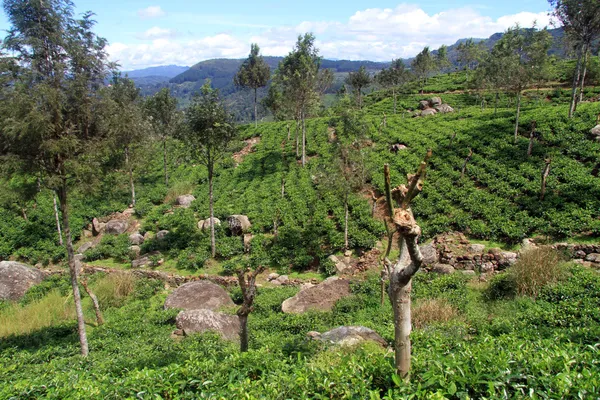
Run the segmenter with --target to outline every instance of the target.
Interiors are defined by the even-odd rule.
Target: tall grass
[[[418,301],[412,311],[412,322],[415,328],[420,329],[432,324],[439,323],[445,323],[455,319],[459,316],[457,309],[452,306],[447,300],[439,298],[435,298],[431,299],[426,299]]]
[[[565,277],[564,260],[560,253],[549,247],[544,246],[532,249],[523,253],[511,269],[510,272],[515,283],[517,295],[537,297],[543,287],[553,284],[561,280]]]
[[[165,204],[173,204],[178,196],[187,194],[191,194],[195,188],[196,185],[194,183],[187,181],[179,181],[172,184],[168,191],[164,201]]]
[[[98,280],[93,286],[94,293],[96,294],[101,309],[105,310],[111,307],[121,307],[127,298],[135,289],[136,279],[132,274],[123,272],[111,274]]]

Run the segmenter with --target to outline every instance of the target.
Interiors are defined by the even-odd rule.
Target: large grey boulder
[[[595,137],[596,140],[600,140],[600,124],[598,125],[597,125],[593,128],[590,130],[590,134],[594,137]]]
[[[439,263],[435,263],[431,268],[431,272],[433,272],[441,274],[450,274],[454,272],[454,267],[448,264]]]
[[[436,107],[442,105],[442,103],[443,103],[441,98],[436,96],[437,97],[433,97],[429,100],[429,104],[432,106],[430,107]]]
[[[251,228],[251,224],[247,216],[243,215],[232,215],[227,218],[227,222],[230,229],[233,235],[239,236],[246,232]]]
[[[185,310],[179,313],[176,319],[176,324],[177,328],[181,329],[186,336],[195,333],[201,333],[210,331],[218,333],[223,339],[234,341],[238,341],[240,328],[239,318],[237,316],[220,313],[205,309],[197,309],[193,310]]]
[[[128,222],[123,220],[112,220],[108,222],[107,221],[105,228],[105,232],[106,234],[110,234],[117,235],[125,233],[129,226]]]
[[[308,288],[302,290],[292,297],[285,300],[282,304],[282,311],[285,313],[303,313],[310,310],[321,311],[330,311],[338,300],[351,294],[350,289],[350,284],[349,280],[336,277],[330,277],[318,285]]]
[[[136,245],[138,246],[144,243],[144,236],[139,233],[140,232],[135,232],[129,236],[129,240],[132,245]]]
[[[423,259],[423,263],[426,265],[431,265],[437,262],[438,260],[438,255],[437,250],[434,245],[431,243],[420,247]]]
[[[450,113],[454,112],[454,109],[450,106],[447,104],[442,104],[435,106],[435,110],[436,110],[440,113]]]
[[[159,241],[165,240],[170,231],[167,230],[159,230],[155,236],[155,238]]]
[[[42,281],[45,275],[42,271],[31,267],[25,264],[13,261],[0,261],[0,300],[6,300],[15,301],[21,298],[31,286],[38,284]]]
[[[427,100],[421,100],[419,103],[419,109],[423,109],[422,110],[429,108],[429,101]]]
[[[92,232],[93,236],[97,236],[103,233],[104,233],[105,227],[106,224],[99,221],[98,218],[93,218],[92,223]]]
[[[424,117],[425,116],[429,116],[437,114],[437,112],[436,110],[431,108],[427,108],[427,109],[422,110],[420,115]]]
[[[352,269],[351,266],[346,263],[338,258],[338,257],[334,255],[331,255],[327,258],[334,264],[336,271],[337,274],[343,274],[347,272],[351,272]]]
[[[92,241],[88,241],[90,242],[83,243],[80,247],[79,245],[78,252],[80,253],[84,253],[89,250],[96,246],[94,244]]]
[[[190,207],[192,202],[196,199],[193,195],[189,194],[185,194],[187,195],[181,195],[176,198],[176,205],[177,205],[183,208],[188,208]]]
[[[600,254],[598,253],[590,253],[585,257],[585,261],[593,262],[595,263],[599,263],[600,261]]]
[[[167,298],[164,305],[165,309],[174,308],[178,308],[186,310],[206,309],[215,311],[223,307],[227,307],[235,305],[227,292],[220,286],[208,281],[193,281],[182,285],[173,291]]]
[[[319,340],[325,343],[341,346],[352,346],[367,341],[372,341],[386,348],[388,344],[378,333],[371,329],[361,326],[341,326],[321,334],[317,332],[310,332],[306,335],[315,340]]]
[[[198,229],[205,230],[209,230],[210,228],[210,218],[207,219],[198,221]],[[215,226],[220,226],[221,224],[221,220],[215,217],[213,218],[213,222]]]

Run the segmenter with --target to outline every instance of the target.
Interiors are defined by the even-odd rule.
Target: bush
[[[484,298],[488,300],[497,300],[514,298],[517,293],[516,287],[516,283],[513,275],[508,272],[504,272],[497,275],[493,276],[484,292]]]
[[[130,244],[128,234],[123,234],[118,236],[108,235],[103,236],[99,245],[85,252],[85,257],[86,261],[92,261],[110,258],[114,258],[118,262],[124,262],[132,259],[130,249],[129,251]]]
[[[565,277],[565,272],[563,267],[564,261],[560,254],[555,250],[549,247],[539,247],[523,253],[511,269],[510,273],[513,277],[516,288],[517,294],[526,296],[537,297],[543,287],[551,285],[561,280]]]
[[[121,307],[125,302],[128,296],[131,295],[136,287],[136,279],[131,273],[114,273],[102,278],[96,282],[93,289],[98,299],[99,304],[102,309],[105,310],[112,307]]]

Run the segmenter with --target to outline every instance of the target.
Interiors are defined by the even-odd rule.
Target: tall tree
[[[168,88],[163,88],[153,96],[146,99],[144,106],[145,112],[150,118],[150,122],[159,136],[162,144],[163,156],[163,165],[165,181],[165,185],[169,186],[168,159],[167,142],[169,137],[173,136],[179,121],[179,116],[177,112],[177,99],[171,95]]]
[[[580,90],[580,96],[582,96],[586,71],[587,59],[592,44],[600,35],[600,2],[596,0],[549,0],[549,2],[554,8],[553,15],[559,20],[563,27],[567,36],[574,46],[577,52],[577,64],[572,83],[572,91],[571,102],[569,110],[569,118],[573,115],[576,110],[577,100],[577,91]]]
[[[3,7],[12,25],[4,42],[4,47],[15,59],[18,67],[12,75],[10,84],[3,88],[0,116],[3,120],[0,124],[0,154],[18,163],[23,171],[38,177],[42,174],[44,184],[56,192],[59,200],[76,312],[81,354],[86,357],[89,351],[78,281],[79,272],[75,262],[69,219],[69,189],[71,184],[85,172],[97,171],[94,167],[95,156],[102,153],[105,135],[98,121],[101,105],[98,91],[103,85],[109,67],[105,51],[106,41],[96,36],[92,30],[94,23],[90,12],[84,14],[81,19],[73,19],[73,4],[65,0],[4,0]]]
[[[437,68],[438,72],[442,72],[446,69],[451,66],[450,62],[448,58],[448,50],[446,45],[442,45],[437,51],[435,58],[436,70]]]
[[[425,47],[413,60],[411,64],[412,71],[417,77],[421,83],[421,87],[420,91],[423,92],[428,77],[435,67],[435,61],[430,52],[429,47]]]
[[[391,63],[390,67],[381,71],[376,75],[375,79],[381,86],[392,89],[393,99],[393,105],[394,115],[397,111],[397,88],[410,80],[410,73],[406,68],[404,62],[400,59],[394,59]]]
[[[471,37],[465,41],[460,43],[457,47],[457,60],[461,66],[465,68],[467,72],[467,79],[468,77],[469,71],[474,69],[475,65],[480,61],[484,55],[486,51],[483,45],[483,42],[475,42]]]
[[[345,82],[354,89],[357,99],[358,108],[362,110],[362,90],[366,87],[370,85],[372,81],[372,77],[370,75],[367,71],[364,65],[359,68],[359,71],[350,72],[346,78]]]
[[[214,216],[213,185],[214,169],[217,162],[222,159],[230,144],[236,135],[236,128],[219,98],[218,91],[211,88],[209,80],[203,86],[200,94],[196,94],[185,113],[186,127],[181,133],[181,138],[187,146],[194,158],[207,167],[208,174],[209,192],[210,230],[211,238],[211,252],[213,259],[216,255]]]
[[[249,88],[254,90],[254,114],[255,128],[257,125],[257,90],[262,87],[266,86],[270,77],[270,69],[263,57],[259,54],[260,50],[258,45],[253,43],[248,58],[243,62],[234,78],[234,85],[238,87]]]

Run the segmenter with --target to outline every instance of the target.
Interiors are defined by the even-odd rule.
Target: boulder
[[[436,107],[442,105],[442,99],[439,97],[432,97],[429,101],[429,105],[432,107]]]
[[[470,253],[482,254],[483,253],[485,249],[485,245],[481,244],[470,244],[467,249]]]
[[[45,275],[42,271],[31,267],[25,264],[13,261],[0,261],[0,300],[6,300],[15,301],[21,298],[31,286],[38,284],[42,281]]]
[[[207,281],[193,281],[182,285],[174,290],[166,299],[164,305],[165,309],[176,308],[187,310],[207,309],[215,311],[223,307],[227,307],[235,305],[227,292],[220,286],[214,283]]]
[[[232,215],[227,218],[227,222],[230,229],[233,235],[239,236],[246,232],[251,226],[251,224],[247,216],[243,215]]]
[[[441,274],[450,274],[454,272],[454,267],[448,264],[439,263],[435,263],[431,268],[431,272],[433,272]]]
[[[153,235],[152,232],[148,231],[143,235],[144,241],[147,240],[151,239]]]
[[[423,257],[423,263],[426,265],[431,265],[437,262],[438,260],[438,255],[435,246],[431,243],[420,247],[421,252]]]
[[[502,251],[499,258],[498,262],[498,266],[501,267],[508,267],[513,265],[517,260],[517,253],[514,252]]]
[[[454,109],[450,106],[447,104],[441,104],[437,106],[435,106],[435,110],[440,113],[450,113],[454,112]]]
[[[588,254],[585,258],[585,261],[597,263],[600,262],[600,254],[598,253],[590,253],[592,254]]]
[[[176,324],[177,328],[181,329],[186,336],[195,333],[201,333],[209,331],[217,333],[225,340],[238,341],[240,328],[239,318],[233,315],[229,315],[212,311],[207,309],[196,309],[192,310],[185,310],[179,313],[176,318]]]
[[[361,326],[341,326],[321,334],[317,332],[310,332],[306,335],[315,340],[323,341],[324,343],[341,346],[352,346],[367,341],[372,341],[386,348],[388,344],[378,333],[371,329]]]
[[[434,115],[438,112],[436,110],[431,108],[427,108],[427,109],[422,110],[420,115],[423,116],[429,116]]]
[[[210,228],[210,218],[209,218],[205,220],[200,220],[198,223],[198,229],[205,230],[209,230]],[[219,226],[221,225],[221,221],[217,218],[213,218],[213,222],[215,226]]]
[[[245,233],[243,236],[243,240],[244,252],[248,253],[251,249],[251,244],[253,237],[253,235],[249,233]]]
[[[85,229],[82,232],[82,236],[85,238],[89,238],[93,237],[93,232],[91,230]]]
[[[267,281],[272,281],[278,278],[279,278],[280,275],[276,273],[270,273],[267,277]]]
[[[331,255],[327,258],[334,264],[336,271],[336,273],[341,274],[345,273],[351,269],[351,267],[334,255]]]
[[[351,294],[350,289],[350,284],[349,280],[336,277],[330,277],[318,285],[302,290],[292,297],[285,300],[282,304],[282,311],[285,313],[303,313],[310,310],[321,311],[330,311],[338,300]]]
[[[590,134],[596,138],[598,141],[600,138],[600,124],[598,125],[597,125],[593,128],[590,130]]]
[[[169,233],[169,231],[167,230],[162,230],[158,232],[157,232],[156,236],[155,236],[157,240],[161,241],[165,239]]]
[[[97,218],[93,218],[92,223],[92,232],[93,236],[97,236],[104,232],[105,226],[105,224],[100,222],[99,221]]]
[[[187,195],[181,195],[176,198],[175,204],[179,206],[184,208],[188,208],[190,207],[192,202],[196,199],[195,198],[194,196],[190,194],[185,194]]]
[[[138,246],[144,243],[144,236],[142,236],[139,232],[135,232],[129,236],[129,240],[132,245],[136,245]]]
[[[429,101],[425,100],[421,100],[419,103],[419,109],[423,109],[422,110],[429,108]]]
[[[84,243],[80,246],[79,245],[78,252],[80,253],[84,253],[94,247],[94,243],[91,241]]]
[[[133,245],[129,247],[129,251],[134,254],[136,258],[140,256],[141,252],[141,247],[137,245]]]
[[[278,277],[271,281],[271,283],[278,286],[280,285],[284,285],[289,283],[289,277],[286,275],[280,275],[282,276],[278,276]]]
[[[110,220],[110,221],[106,223],[105,230],[105,234],[110,234],[117,235],[125,233],[129,226],[128,222],[123,220]]]
[[[126,209],[122,212],[122,216],[123,215],[127,217],[130,217],[134,215],[135,213],[135,209],[131,207],[130,207]]]
[[[152,258],[156,256],[160,256],[160,252],[153,252],[147,254],[132,261],[132,268],[139,268],[147,266],[152,266],[153,262]],[[163,260],[159,260],[158,263],[161,264]]]

